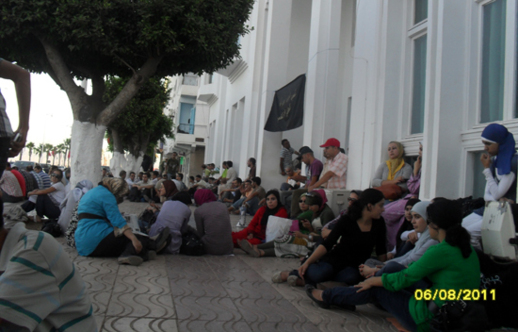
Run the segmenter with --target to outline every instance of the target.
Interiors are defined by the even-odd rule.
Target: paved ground
[[[99,330],[106,331],[248,331],[397,331],[387,319],[390,315],[370,305],[359,306],[355,313],[338,309],[325,310],[317,307],[306,296],[302,288],[295,288],[285,284],[272,284],[271,277],[275,271],[297,268],[297,259],[264,258],[254,259],[236,248],[234,256],[211,256],[193,257],[178,255],[160,255],[155,261],[145,262],[139,267],[117,265],[117,259],[86,258],[78,256],[76,250],[64,245],[66,251],[76,265],[88,287]],[[139,213],[147,204],[124,202],[119,208],[126,213]],[[237,216],[232,216],[233,224],[237,223]],[[64,238],[59,238],[60,243],[64,243]],[[38,227],[32,224],[31,228]]]

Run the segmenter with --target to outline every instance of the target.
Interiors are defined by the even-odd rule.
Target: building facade
[[[387,157],[386,147],[391,140],[402,141],[408,156],[417,156],[419,142],[423,142],[423,165],[420,197],[424,199],[436,197],[482,196],[485,182],[479,158],[483,147],[479,135],[489,122],[502,122],[517,136],[518,129],[516,61],[517,57],[517,3],[510,0],[382,0],[257,0],[248,23],[254,30],[241,39],[241,57],[225,69],[211,75],[202,76],[197,101],[205,100],[210,111],[205,159],[220,163],[225,160],[233,160],[241,177],[246,175],[246,159],[256,157],[258,174],[263,178],[265,188],[278,188],[283,179],[279,172],[281,140],[287,138],[295,149],[307,144],[314,150],[317,158],[322,159],[321,145],[329,136],[339,139],[349,156],[347,189],[369,188],[374,171]],[[263,130],[272,104],[274,93],[299,75],[306,73],[304,126],[281,133],[271,133]]]

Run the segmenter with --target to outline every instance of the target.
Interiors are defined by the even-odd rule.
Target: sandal
[[[318,306],[325,309],[329,309],[330,307],[330,305],[323,301],[318,300],[314,297],[312,293],[316,288],[312,285],[307,284],[305,287],[306,293],[310,299],[314,301]]]
[[[253,257],[259,258],[260,256],[260,252],[256,251],[250,243],[246,240],[240,240],[242,241],[238,241],[238,243],[242,250]]]

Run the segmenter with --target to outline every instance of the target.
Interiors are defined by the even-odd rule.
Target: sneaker
[[[241,215],[240,218],[239,222],[237,223],[237,227],[239,227],[244,228],[246,224],[246,217],[245,215]]]
[[[287,283],[291,286],[297,286],[297,283],[298,277],[294,275],[289,275],[287,279]]]
[[[125,264],[135,266],[139,266],[144,261],[142,257],[134,255],[135,256],[131,256],[119,257],[118,259],[118,263],[121,264]]]
[[[166,246],[168,237],[169,237],[170,231],[168,227],[165,227],[158,235],[156,239],[155,238],[156,248],[156,253],[158,253],[163,250]]]
[[[283,283],[284,281],[282,279],[282,271],[278,271],[280,272],[277,272],[273,275],[271,280],[272,280],[273,283]]]
[[[152,202],[151,198],[147,195],[143,195],[143,199],[147,202]]]
[[[156,251],[152,250],[149,250],[148,253],[148,260],[155,260],[157,256],[157,255]]]

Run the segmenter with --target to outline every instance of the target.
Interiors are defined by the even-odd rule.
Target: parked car
[[[31,166],[33,167],[37,164],[39,164],[42,168],[42,169],[45,173],[49,173],[50,167],[50,165],[49,164],[39,163],[41,164],[31,161],[15,161],[10,163],[12,167],[15,166],[19,168],[17,169],[21,169],[25,170],[27,166]]]

